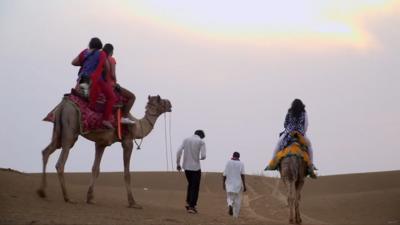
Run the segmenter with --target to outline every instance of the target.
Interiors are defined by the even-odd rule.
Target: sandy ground
[[[159,225],[163,224],[172,225],[191,225],[210,224],[214,225],[235,224],[247,224],[251,225],[264,224],[288,224],[288,212],[285,201],[285,192],[279,179],[256,176],[247,176],[248,191],[244,196],[240,218],[235,220],[227,214],[226,198],[222,188],[221,174],[215,173],[203,173],[198,207],[199,213],[195,215],[186,213],[184,206],[186,181],[183,173],[173,172],[132,172],[133,190],[135,200],[145,208],[141,210],[128,208],[122,173],[101,173],[95,188],[95,205],[85,204],[86,194],[90,178],[90,173],[66,173],[67,186],[71,198],[77,202],[76,204],[64,203],[56,174],[48,174],[48,181],[47,198],[43,199],[37,196],[36,191],[40,183],[40,174],[28,174],[6,169],[0,169],[0,224],[105,224],[109,225],[118,224]],[[301,210],[304,224],[400,224],[400,171],[330,176],[321,177],[316,180],[307,179],[302,193]]]

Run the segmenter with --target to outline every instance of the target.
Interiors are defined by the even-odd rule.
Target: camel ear
[[[148,96],[148,100],[150,100],[151,96],[149,94]]]
[[[158,94],[157,96],[157,101],[160,102],[161,100],[161,98]]]

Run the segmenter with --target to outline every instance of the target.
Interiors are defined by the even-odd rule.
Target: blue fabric
[[[284,124],[285,130],[283,134],[284,136],[281,141],[279,146],[279,150],[282,150],[293,142],[292,138],[290,135],[291,132],[296,131],[300,132],[304,137],[305,133],[305,112],[303,112],[300,116],[299,118],[295,118],[291,113],[287,113]]]
[[[98,50],[94,50],[94,52],[90,52],[86,49],[83,53],[83,64],[80,70],[79,75],[82,78],[89,78],[90,76],[95,70],[96,69],[99,62],[100,51]]]

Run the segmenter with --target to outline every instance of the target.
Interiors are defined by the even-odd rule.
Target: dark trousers
[[[201,170],[195,171],[185,170],[185,174],[188,182],[187,193],[186,201],[189,206],[191,207],[195,207],[197,204],[198,197],[200,185],[201,177]]]

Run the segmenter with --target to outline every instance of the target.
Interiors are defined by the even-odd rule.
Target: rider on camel
[[[135,101],[135,96],[133,93],[126,89],[122,87],[117,83],[116,72],[116,61],[113,55],[114,48],[112,44],[108,43],[104,45],[103,50],[106,54],[107,56],[107,60],[110,66],[108,71],[106,72],[108,73],[107,78],[108,78],[107,82],[113,87],[114,87],[115,91],[121,95],[126,101],[123,102],[122,115],[121,123],[126,124],[133,124],[136,122],[129,118],[129,113]]]
[[[308,125],[308,120],[307,113],[305,109],[305,105],[303,103],[300,99],[295,99],[293,102],[286,115],[284,125],[285,130],[281,134],[278,142],[274,150],[273,159],[275,158],[278,152],[289,146],[293,138],[290,134],[295,131],[299,132],[304,138],[307,144],[307,151],[309,158],[311,162],[311,168],[308,168],[308,172],[312,178],[316,178],[314,171],[315,168],[313,162],[313,151],[310,140],[306,136]],[[271,170],[268,166],[264,170]]]
[[[72,60],[72,65],[76,66],[80,66],[79,74],[78,83],[90,81],[89,106],[90,108],[94,109],[98,98],[101,92],[103,93],[106,99],[105,109],[103,113],[103,119],[102,124],[106,127],[112,129],[113,127],[111,121],[112,109],[117,99],[113,91],[113,87],[107,82],[106,83],[107,77],[102,75],[104,70],[108,71],[110,66],[107,60],[107,56],[103,50],[102,52],[102,43],[100,39],[95,37],[90,40],[88,48],[83,50],[77,57]]]

